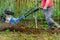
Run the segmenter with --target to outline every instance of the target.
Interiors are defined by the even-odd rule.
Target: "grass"
[[[50,34],[46,32],[42,32],[39,34],[34,34],[30,33],[32,34],[28,34],[20,32],[17,32],[13,31],[15,32],[11,32],[7,30],[3,32],[0,32],[0,40],[60,40],[60,32],[57,36],[57,34]]]

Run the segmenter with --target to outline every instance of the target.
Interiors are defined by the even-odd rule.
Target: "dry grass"
[[[15,32],[10,32],[7,30],[3,32],[0,32],[0,40],[60,40],[60,34],[56,35],[58,34],[50,34],[46,32],[42,32],[39,34],[34,34],[30,33],[30,34],[19,32],[17,32],[13,31]]]

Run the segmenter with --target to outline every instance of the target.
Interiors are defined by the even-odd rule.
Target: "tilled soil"
[[[25,33],[31,34],[29,33],[38,34],[42,32],[44,32],[53,33],[51,34],[56,33],[60,33],[60,29],[59,28],[55,30],[54,29],[50,30],[41,28],[27,28],[23,25],[17,24],[18,25],[13,25],[5,23],[1,23],[3,24],[0,24],[0,31],[4,31],[8,29],[8,30],[13,31],[13,30],[18,31]],[[2,27],[2,25],[3,25],[3,26]]]

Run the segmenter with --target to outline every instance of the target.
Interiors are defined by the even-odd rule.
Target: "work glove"
[[[46,11],[47,11],[47,8],[44,7],[43,10]]]

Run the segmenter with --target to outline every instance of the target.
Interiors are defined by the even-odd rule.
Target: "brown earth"
[[[1,23],[3,24],[0,24],[0,31],[4,31],[8,29],[8,30],[13,31],[13,30],[18,31],[25,33],[26,33],[30,34],[28,33],[38,34],[42,32],[46,32],[54,34],[52,33],[60,33],[60,29],[55,30],[51,30],[40,28],[27,28],[23,25],[17,24],[18,25],[13,25],[5,23]]]

